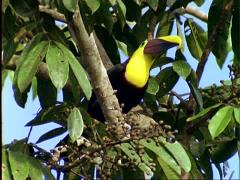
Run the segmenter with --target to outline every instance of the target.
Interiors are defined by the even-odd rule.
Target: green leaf
[[[177,179],[181,178],[178,176],[180,175],[176,173],[170,165],[165,162],[167,161],[165,161],[160,157],[158,155],[157,159],[164,173],[168,179]]]
[[[208,17],[208,37],[210,37],[219,21],[226,21],[226,23],[221,28],[221,30],[216,37],[213,45],[212,51],[216,58],[217,58],[217,62],[220,68],[222,68],[223,65],[227,56],[229,47],[228,43],[229,43],[228,39],[229,35],[229,31],[231,16],[228,17],[228,20],[226,16],[224,19],[220,19],[224,10],[224,8],[228,2],[229,1],[224,0],[224,1],[213,0],[213,1],[210,7]]]
[[[74,12],[77,6],[78,2],[78,0],[64,0],[62,1],[66,9],[72,12]]]
[[[74,107],[71,112],[67,120],[68,124],[68,129],[69,135],[72,141],[73,142],[74,142],[81,137],[82,133],[83,133],[84,125],[83,121],[82,116],[78,108]]]
[[[3,0],[2,3],[2,12],[5,13],[5,11],[9,4],[9,0]]]
[[[223,131],[227,126],[230,121],[231,121],[233,112],[233,107],[228,105],[217,111],[217,112],[211,119],[209,123],[208,128],[212,137],[213,138],[217,137],[217,136],[223,132]]]
[[[6,149],[4,148],[2,148],[2,177],[1,175],[2,179],[11,179],[11,171],[9,161],[8,153]]]
[[[240,108],[238,107],[239,108],[234,108],[234,115],[236,122],[238,122],[240,125]]]
[[[180,76],[184,79],[185,79],[190,75],[191,71],[191,66],[185,61],[179,60],[181,61],[177,61],[173,62],[173,70]]]
[[[159,90],[159,86],[157,80],[154,78],[150,78],[148,84],[148,86],[146,92],[153,95],[156,95]]]
[[[116,41],[118,48],[120,48],[125,56],[128,56],[127,45],[124,43],[120,41],[116,40]]]
[[[37,77],[37,88],[38,98],[40,102],[40,104],[43,109],[55,105],[57,98],[57,90],[54,85],[53,85],[51,80],[42,78],[43,77]]]
[[[239,34],[240,30],[240,1],[234,0],[234,9],[232,15],[233,13],[232,21],[231,36],[232,44],[232,48],[235,55],[238,59],[239,61],[240,57],[240,45],[239,41],[240,37],[240,32]]]
[[[127,143],[122,143],[119,147],[133,162],[137,165],[139,169],[146,173],[147,175],[152,176],[153,174],[153,172],[151,170],[145,163],[141,162],[141,158],[140,157],[136,152],[134,149],[134,148],[131,144]]]
[[[49,75],[52,81],[52,82],[57,89],[60,89],[64,87],[68,79],[69,69],[68,58],[63,51],[62,48],[63,45],[60,43],[51,41],[46,55],[46,59]]]
[[[92,14],[97,11],[100,6],[101,1],[99,0],[93,0],[95,1],[89,0],[85,0],[86,3],[89,8],[91,9],[92,13]]]
[[[11,171],[14,179],[23,180],[24,180],[28,177],[29,171],[29,164],[27,160],[26,159],[26,155],[23,154],[18,152],[9,151],[9,160],[11,168]]]
[[[194,0],[195,3],[199,6],[201,6],[204,2],[206,0]]]
[[[207,35],[201,27],[196,23],[193,20],[189,19],[184,23],[185,33],[185,35],[189,51],[190,51],[193,57],[199,61],[200,60],[206,45],[207,39]],[[191,30],[190,31],[190,32],[187,31]]]
[[[162,17],[159,23],[158,29],[157,30],[156,37],[166,36],[170,34],[171,33],[174,21],[173,22],[171,18],[170,17],[169,13],[168,12],[167,14],[165,10],[164,13],[163,12]]]
[[[123,28],[126,22],[126,7],[124,3],[123,4],[122,0],[117,0],[116,6],[117,8],[117,12],[116,12],[118,16],[118,18],[120,22],[122,28]]]
[[[41,41],[41,42],[31,49],[29,51],[25,49],[24,50],[20,58],[20,63],[16,70],[15,76],[16,74],[17,76],[17,87],[19,88],[20,92],[24,92],[27,88],[31,82],[34,76],[37,71],[38,66],[40,62],[44,57],[45,56],[48,44],[49,43],[45,41]]]
[[[2,74],[0,75],[2,75],[1,79],[2,81],[1,80],[2,84],[2,90],[3,90],[6,79],[8,75],[8,70],[2,70]]]
[[[3,59],[4,65],[8,65],[7,64],[11,59],[15,52],[17,48],[17,46],[18,44],[13,41],[15,40],[10,39],[12,40],[8,40],[6,45],[4,46],[3,55]]]
[[[36,143],[39,143],[53,138],[62,134],[67,131],[65,127],[58,127],[60,128],[56,128],[52,130],[51,130],[39,137],[39,138]]]
[[[185,150],[180,143],[176,141],[175,143],[170,143],[166,142],[166,140],[162,138],[161,138],[165,147],[169,150],[169,153],[170,151],[173,157],[174,157],[181,168],[184,169],[185,172],[190,172],[191,168],[191,162]]]
[[[179,78],[179,77],[175,71],[174,72],[172,67],[168,67],[164,69],[160,71],[160,72],[156,77],[157,80],[159,84],[160,90],[158,92],[158,96],[161,97],[165,95],[174,87],[177,82]]]
[[[69,63],[74,75],[75,75],[76,79],[77,79],[80,86],[83,91],[83,92],[86,96],[88,100],[90,99],[92,92],[92,90],[91,85],[88,79],[87,75],[85,71],[80,64],[73,54],[65,47],[61,49],[64,50],[65,54],[65,56],[68,56]]]
[[[186,122],[187,121],[188,122],[193,121],[202,117],[209,113],[209,112],[214,110],[223,104],[221,103],[217,103],[219,104],[216,104],[200,111],[199,113],[191,117],[187,118]]]
[[[33,0],[10,0],[10,3],[18,15],[23,16],[30,17],[34,15],[37,11],[38,7],[38,2]]]
[[[163,169],[165,165],[166,164],[167,164],[169,169],[175,173],[175,174],[179,176],[181,174],[181,170],[180,168],[174,159],[165,149],[162,145],[156,145],[155,141],[149,138],[147,139],[142,139],[138,142],[142,145],[148,149],[152,151],[159,157],[162,163],[162,160],[165,164],[163,165],[161,162],[160,164]],[[167,173],[166,176],[168,176]],[[169,176],[171,176],[170,174]]]
[[[147,2],[151,8],[155,11],[157,10],[158,6],[159,0],[147,0]]]
[[[32,100],[34,101],[38,94],[37,93],[37,80],[35,76],[32,81]]]

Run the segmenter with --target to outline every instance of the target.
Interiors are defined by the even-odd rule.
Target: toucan
[[[117,97],[120,105],[122,105],[122,112],[127,113],[134,107],[140,103],[142,99],[147,88],[148,84],[149,75],[151,67],[155,59],[165,53],[169,49],[176,46],[181,47],[183,42],[179,36],[164,36],[142,42],[136,51],[132,55],[131,57],[127,59],[124,63],[116,65],[108,71],[108,76],[111,83],[112,87],[116,92]],[[102,122],[106,122],[102,112],[98,101],[94,93],[93,93],[91,98],[90,98],[87,110],[91,117]]]

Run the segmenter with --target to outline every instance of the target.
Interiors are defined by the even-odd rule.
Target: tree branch
[[[184,13],[190,14],[191,15],[197,18],[198,18],[203,21],[206,22],[208,21],[208,15],[202,11],[197,8],[188,5],[185,9],[184,7]]]
[[[51,16],[55,19],[59,21],[64,22],[66,23],[66,19],[64,15],[60,13],[55,10],[51,9],[47,6],[39,5],[39,11],[42,12],[43,12]]]
[[[120,125],[119,121],[120,123],[124,119],[122,115],[120,106],[112,88],[110,81],[109,81],[106,69],[104,67],[96,45],[94,38],[93,33],[89,35],[85,28],[80,12],[79,7],[77,7],[74,13],[72,21],[68,23],[69,25],[69,29],[71,33],[76,39],[76,43],[81,52],[83,62],[82,62],[91,80],[92,85],[95,93],[102,109],[107,124],[114,126],[117,130],[115,132],[118,136],[124,134],[123,129]]]

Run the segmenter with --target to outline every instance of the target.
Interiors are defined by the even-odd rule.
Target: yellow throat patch
[[[126,67],[125,77],[128,82],[135,86],[139,88],[141,88],[145,86],[148,80],[149,76],[149,72],[152,65],[154,61],[153,62],[153,58],[151,55],[147,55],[143,53],[144,51],[144,45],[143,45],[136,50],[130,59]]]

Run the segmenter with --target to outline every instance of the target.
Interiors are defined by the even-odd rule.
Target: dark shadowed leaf
[[[32,48],[31,45],[25,48],[19,60],[20,62],[19,66],[17,67],[14,79],[16,78],[16,84],[20,91],[20,92],[24,92],[31,82],[34,76],[37,71],[38,66],[40,62],[45,56],[47,50],[48,42],[46,41],[42,41]],[[34,40],[30,43],[34,43],[35,38]],[[32,49],[27,49],[30,48]]]
[[[188,84],[191,90],[191,92],[193,95],[197,103],[199,110],[202,110],[203,106],[203,101],[202,96],[199,89],[198,89],[196,85],[193,85],[195,84],[189,81],[187,81]]]
[[[195,3],[199,6],[201,6],[204,2],[206,0],[194,0]]]
[[[12,40],[8,40],[7,43],[4,48],[3,53],[3,59],[4,65],[8,65],[7,64],[11,59],[15,52],[18,44],[13,41],[15,40],[10,39]]]
[[[206,115],[210,112],[214,110],[223,104],[221,103],[217,103],[219,104],[216,104],[200,111],[199,113],[191,117],[187,118],[186,122],[187,121],[190,122],[188,121],[193,121],[202,117]]]
[[[240,57],[240,45],[239,41],[240,37],[240,1],[234,0],[234,5],[232,21],[231,36],[232,44],[232,48],[235,55],[238,59],[239,61]]]
[[[181,61],[177,61],[173,62],[173,70],[180,76],[184,79],[185,79],[190,75],[191,71],[191,66],[185,61],[179,60]]]
[[[38,6],[38,2],[34,0],[10,0],[10,3],[18,15],[19,14],[21,16],[25,16],[29,17],[34,15],[37,11]]]
[[[189,51],[190,51],[193,57],[199,61],[201,58],[202,54],[205,49],[206,44],[207,40],[207,35],[201,27],[191,19],[188,19],[184,24],[185,31],[185,35]]]
[[[176,72],[175,73],[172,67],[168,67],[164,69],[160,71],[160,72],[156,77],[157,80],[159,84],[160,90],[158,92],[158,96],[161,97],[165,95],[174,87],[177,82],[179,78],[179,77]]]
[[[62,1],[66,9],[72,12],[74,12],[77,6],[78,0],[64,0]]]
[[[218,143],[216,147],[212,148],[211,147],[210,155],[211,153],[211,158],[214,163],[221,163],[228,160],[231,157],[237,152],[237,139],[235,139],[233,140],[220,143]]]
[[[151,78],[150,80],[149,78],[148,86],[146,92],[147,90],[147,93],[154,95],[156,95],[159,90],[159,85],[156,79],[155,78]]]
[[[116,12],[118,16],[118,18],[120,22],[122,28],[123,28],[126,22],[126,7],[124,3],[123,4],[122,0],[117,0],[116,3],[117,8],[117,12]]]
[[[227,126],[231,120],[233,115],[233,108],[234,107],[226,105],[228,106],[223,107],[217,111],[217,112],[211,119],[209,123],[208,128],[213,139],[214,138],[218,136],[218,135],[222,133]]]
[[[64,127],[58,127],[60,128],[56,128],[52,130],[51,130],[39,137],[39,138],[36,143],[39,143],[53,138],[62,134],[68,130]]]
[[[231,16],[227,19],[227,17],[224,17],[224,19],[220,19],[224,8],[228,1],[223,1],[213,0],[213,1],[210,7],[208,17],[208,37],[210,37],[214,30],[214,29],[219,22],[220,21],[226,21],[226,22],[223,27],[222,26],[220,33],[219,31],[214,42],[214,45],[212,51],[215,56],[217,60],[217,63],[221,69],[225,61],[228,51],[229,47],[228,43],[229,28],[230,24]]]
[[[28,96],[28,92],[29,92],[31,88],[30,89],[30,84],[28,87],[24,92],[20,92],[20,91],[16,85],[14,83],[13,85],[14,97],[16,102],[20,107],[24,108],[27,101]],[[15,73],[16,75],[16,72]]]
[[[78,108],[74,107],[71,112],[67,120],[68,128],[69,135],[72,141],[73,142],[74,142],[79,138],[80,138],[83,132],[84,126],[84,125],[83,121],[82,116]]]
[[[46,60],[49,74],[50,77],[52,82],[57,89],[60,89],[64,87],[68,79],[69,69],[68,58],[65,54],[62,49],[62,44],[55,41],[51,41],[48,48],[46,56]]]
[[[51,81],[52,80],[41,78],[43,77],[37,77],[37,88],[38,98],[40,102],[40,104],[43,109],[52,106],[56,103],[57,97],[57,90]]]
[[[174,21],[171,19],[169,13],[164,12],[163,16],[160,21],[159,24],[157,31],[156,37],[166,36],[170,34],[171,33]]]

